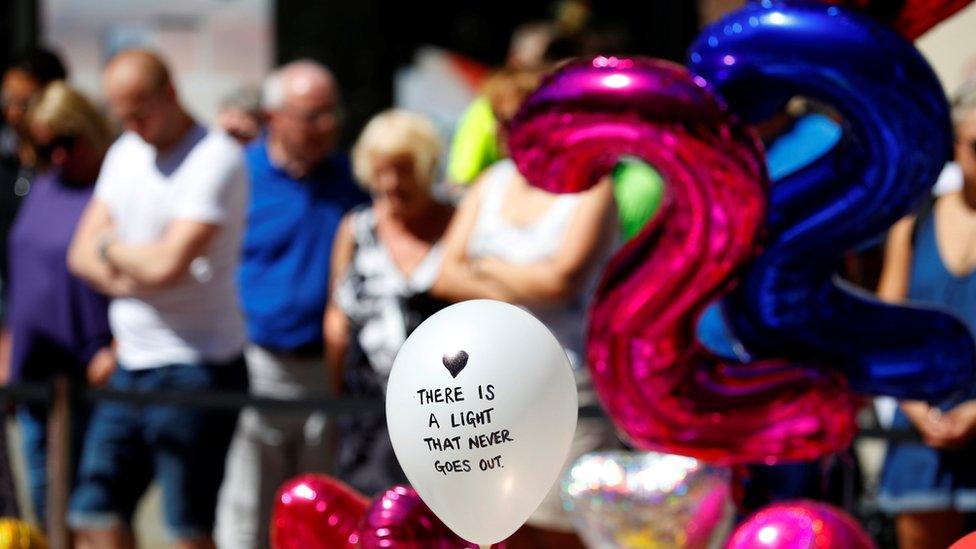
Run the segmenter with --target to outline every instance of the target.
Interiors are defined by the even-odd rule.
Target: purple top
[[[75,187],[62,184],[56,172],[52,171],[38,176],[23,203],[9,236],[8,250],[9,266],[8,305],[6,321],[13,338],[12,375],[13,379],[49,377],[54,371],[64,371],[70,375],[81,376],[94,353],[111,342],[111,337],[107,317],[108,300],[68,272],[66,261],[67,251],[82,212],[92,195],[95,186]]]

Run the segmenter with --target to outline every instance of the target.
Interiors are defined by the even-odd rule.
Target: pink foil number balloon
[[[765,212],[767,181],[761,149],[753,133],[735,120],[702,80],[678,65],[658,60],[601,58],[570,63],[548,78],[526,102],[512,124],[509,144],[514,161],[532,184],[554,192],[577,192],[593,186],[623,154],[639,156],[657,169],[666,180],[666,194],[658,215],[610,261],[591,309],[588,350],[590,368],[598,394],[618,428],[639,447],[692,456],[711,462],[728,463],[814,458],[846,446],[853,436],[854,400],[842,376],[818,367],[773,360],[744,365],[723,363],[696,343],[693,326],[704,307],[729,291],[742,267],[758,252],[757,241]]]
[[[273,549],[331,549],[356,548],[358,543],[358,526],[369,504],[368,499],[337,479],[322,474],[306,474],[288,481],[280,488],[276,498],[271,521],[271,545]]]
[[[727,549],[876,549],[875,544],[863,530],[857,521],[841,510],[823,503],[802,500],[775,504],[762,509],[750,517],[735,530],[727,545]]]

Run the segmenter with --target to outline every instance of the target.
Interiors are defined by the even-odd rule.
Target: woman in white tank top
[[[616,234],[610,183],[606,181],[585,193],[556,195],[530,186],[510,160],[502,160],[490,167],[460,205],[444,239],[444,264],[431,292],[440,298],[455,301],[484,298],[499,300],[523,306],[547,325],[567,351],[576,374],[582,405],[594,403],[585,366],[585,343],[588,308],[603,268],[615,248]]]
[[[586,231],[591,236],[601,237],[599,225],[590,229],[578,227],[571,231],[571,224],[584,198],[576,194],[552,195],[528,186],[511,160],[502,160],[484,172],[477,218],[463,248],[472,268],[480,272],[483,278],[495,280],[497,287],[481,297],[493,296],[525,307],[546,324],[565,348],[576,373],[583,403],[588,404],[593,402],[585,366],[585,322],[589,303],[610,246],[597,246],[587,251],[585,242],[568,242],[570,234]],[[606,207],[598,194],[593,197],[592,221],[599,221],[599,210]],[[533,270],[542,277],[537,282],[530,278]],[[564,244],[578,249],[561,253]],[[554,269],[562,262],[563,270]]]
[[[556,195],[531,186],[520,174],[511,160],[502,160],[487,169],[464,198],[444,238],[444,258],[440,274],[431,291],[435,296],[451,301],[485,298],[500,300],[525,307],[547,325],[567,351],[576,373],[581,405],[595,403],[585,365],[585,335],[589,304],[604,265],[613,251],[618,232],[609,178],[590,190],[579,194]],[[512,547],[583,547],[573,532],[571,521],[562,509],[557,483],[529,522],[530,527],[521,530],[507,542]],[[584,453],[617,444],[612,428],[605,419],[581,419],[567,465]],[[499,121],[509,120],[528,91],[514,85],[501,89],[501,97],[489,97]],[[500,122],[500,135],[504,140],[504,122]]]

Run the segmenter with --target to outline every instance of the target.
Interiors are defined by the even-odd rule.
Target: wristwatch
[[[469,267],[471,274],[477,277],[483,276],[483,265],[480,259],[473,259],[469,261]]]
[[[97,252],[100,258],[106,263],[110,263],[107,253],[108,253],[108,248],[113,242],[114,244],[115,239],[112,235],[106,234],[100,240],[97,246]]]

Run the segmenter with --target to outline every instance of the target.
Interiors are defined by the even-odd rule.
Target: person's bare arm
[[[158,239],[145,243],[133,244],[112,240],[105,248],[107,261],[113,268],[128,276],[138,284],[150,288],[159,288],[168,286],[178,281],[187,274],[191,261],[204,253],[219,231],[220,225],[185,219],[175,219],[169,223],[163,233]]]
[[[896,223],[890,230],[885,244],[884,259],[877,292],[878,297],[884,301],[895,303],[903,302],[907,297],[911,274],[911,266],[913,255],[912,237],[916,220],[915,216],[907,216]],[[904,400],[899,402],[901,410],[920,433],[925,443],[936,448],[947,448],[952,444],[949,426],[940,411],[923,401]]]
[[[884,259],[877,291],[878,297],[884,301],[897,303],[903,301],[907,298],[909,284],[911,273],[911,264],[913,255],[912,242],[912,235],[915,223],[915,216],[909,216],[900,220],[890,229],[884,251]]]
[[[456,211],[443,239],[444,256],[438,277],[430,291],[431,295],[447,301],[459,301],[484,298],[512,302],[516,297],[516,293],[496,281],[491,280],[475,271],[467,254],[468,241],[476,223],[483,193],[483,184],[479,182],[467,193]]]
[[[116,297],[132,295],[140,289],[135,280],[114,268],[100,257],[98,249],[101,238],[113,232],[113,223],[108,205],[97,198],[93,198],[86,207],[80,219],[68,251],[67,262],[69,270],[75,275],[87,282],[100,292],[109,296]]]
[[[116,355],[113,343],[98,350],[88,363],[86,370],[86,375],[88,383],[92,386],[97,387],[101,387],[105,386],[117,367]]]
[[[351,222],[351,217],[347,215],[340,224],[337,230],[333,245],[330,268],[329,297],[323,320],[323,331],[327,364],[333,389],[336,394],[340,393],[342,389],[343,369],[350,336],[349,318],[335,300],[335,290],[345,275],[352,260],[355,248],[355,242]]]
[[[0,387],[8,384],[11,376],[12,344],[10,332],[3,327],[0,331]]]
[[[613,213],[613,199],[611,182],[607,179],[585,193],[568,227],[562,244],[557,253],[547,260],[528,264],[513,264],[494,258],[483,258],[474,262],[474,271],[510,290],[514,295],[513,301],[522,304],[546,304],[565,300],[577,295],[595,266],[594,260],[604,248],[610,245],[617,230]]]

